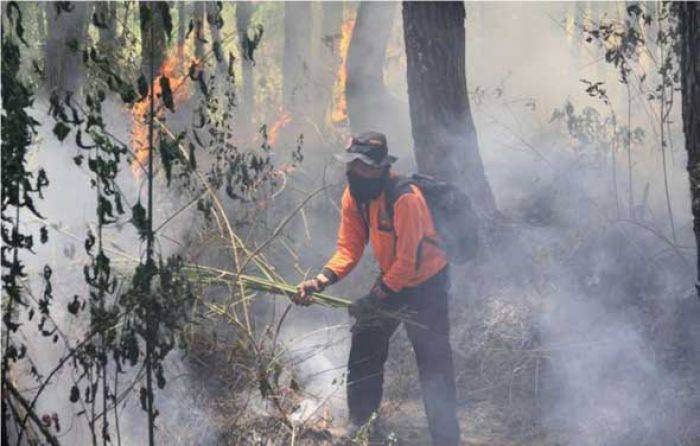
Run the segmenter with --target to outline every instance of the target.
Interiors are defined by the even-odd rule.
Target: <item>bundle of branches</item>
[[[297,288],[284,282],[270,280],[248,275],[238,275],[238,279],[243,287],[252,290],[290,297],[297,293]],[[416,322],[410,318],[410,311],[402,308],[393,308],[386,306],[374,306],[371,310],[374,315],[382,317],[390,317],[407,323],[425,328],[425,326]],[[347,308],[351,306],[352,302],[346,299],[335,297],[320,293],[313,293],[311,296],[311,301],[328,307],[339,308]],[[365,322],[373,323],[371,317]]]
[[[239,275],[238,279],[245,288],[268,293],[290,297],[297,293],[297,288],[284,282],[247,275]],[[313,293],[311,296],[311,302],[331,307],[340,308],[347,308],[351,305],[351,301],[341,298],[334,297],[323,293]]]
[[[267,278],[246,274],[237,274],[233,272],[206,266],[197,266],[191,265],[187,269],[199,278],[214,282],[221,282],[242,287],[249,290],[267,293],[275,295],[285,296],[290,298],[297,293],[297,288],[290,284],[280,278],[275,278],[269,275]],[[352,302],[347,299],[336,297],[321,293],[313,293],[310,300],[314,303],[335,308],[348,308]]]

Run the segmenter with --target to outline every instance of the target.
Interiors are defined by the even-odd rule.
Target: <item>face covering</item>
[[[354,199],[359,203],[367,203],[376,198],[380,195],[386,182],[387,175],[385,172],[381,177],[375,178],[368,178],[360,176],[351,171],[346,172],[350,192]]]

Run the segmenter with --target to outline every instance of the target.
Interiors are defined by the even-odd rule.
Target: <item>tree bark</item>
[[[377,119],[375,111],[387,109],[387,103],[392,101],[384,85],[383,71],[387,46],[396,14],[396,4],[392,2],[362,2],[359,6],[346,60],[347,76],[345,93],[346,97],[349,122],[354,133],[372,129],[376,131]]]
[[[204,41],[205,41],[203,32],[204,28],[205,12],[205,6],[203,2],[196,2],[194,8],[194,22],[195,24],[193,36],[195,49],[195,57],[199,60],[203,59],[204,53]]]
[[[221,30],[217,21],[220,13],[218,9],[217,2],[206,2],[206,16],[211,38],[211,43],[210,41],[212,52],[215,48],[217,41],[220,49],[221,60],[216,59],[217,72],[225,72],[226,66],[225,57],[223,53],[223,48],[221,48]]]
[[[236,25],[239,38],[239,57],[241,61],[242,77],[241,81],[239,105],[240,107],[242,121],[248,126],[252,123],[254,108],[253,67],[253,61],[244,57],[245,50],[243,47],[248,31],[250,25],[250,21],[255,8],[255,4],[248,2],[238,2],[236,8]]]
[[[35,3],[36,11],[37,29],[40,42],[45,43],[47,38],[46,20],[47,18],[46,12],[47,8],[40,3]]]
[[[86,40],[89,20],[89,14],[92,8],[91,4],[87,2],[71,2],[72,11],[62,10],[58,12],[57,3],[46,2],[46,12],[49,25],[47,42],[45,48],[45,61],[46,85],[50,91],[55,90],[77,92],[83,83],[82,56],[82,50]]]
[[[319,35],[315,36],[314,42],[314,67],[313,71],[316,80],[314,88],[316,92],[312,106],[313,119],[319,126],[323,126],[332,106],[333,90],[341,60],[339,49],[341,34],[341,27],[343,20],[343,2],[322,2],[321,7],[321,27]]]
[[[157,76],[165,57],[166,49],[166,31],[164,26],[163,15],[160,8],[165,7],[169,8],[168,2],[139,2],[141,38],[142,45],[141,56],[141,71],[150,82],[151,62],[151,54],[153,57],[152,61],[154,68],[154,75]]]
[[[189,23],[185,10],[185,1],[181,1],[177,3],[178,9],[178,26],[177,49],[177,53],[178,59],[181,64],[184,60],[184,51],[186,35],[186,29]]]
[[[115,69],[118,67],[116,53],[120,48],[117,31],[116,8],[116,2],[95,2],[95,12],[98,16],[99,20],[106,26],[98,28],[101,49],[110,61]]]
[[[463,2],[403,2],[404,37],[406,49],[409,102],[415,156],[419,171],[453,183],[463,188],[470,196],[477,212],[483,216],[495,215],[496,210],[495,201],[486,177],[479,152],[476,132],[469,105],[465,69],[465,10]]]
[[[304,106],[308,99],[308,94],[305,81],[309,70],[309,62],[307,58],[310,53],[311,35],[311,27],[308,23],[311,16],[311,6],[309,2],[285,2],[285,10],[284,29],[285,35],[283,69],[283,103],[286,110],[292,113],[292,116],[297,116],[304,112]]]
[[[693,226],[697,247],[700,247],[700,110],[700,42],[700,4],[696,2],[682,2],[676,4],[679,22],[679,28],[680,44],[679,49],[681,77],[683,129],[685,136],[685,143],[688,156],[687,168],[689,175],[692,210],[694,221]],[[697,259],[698,278],[696,280],[696,286],[700,295],[700,252],[698,252]]]

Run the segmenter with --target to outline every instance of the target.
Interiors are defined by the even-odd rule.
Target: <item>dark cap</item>
[[[388,153],[388,149],[385,135],[378,132],[366,132],[356,136],[350,137],[346,145],[346,150],[344,153],[335,155],[335,158],[344,163],[349,163],[355,160],[359,160],[369,165],[376,167],[385,167],[390,165],[398,159]]]

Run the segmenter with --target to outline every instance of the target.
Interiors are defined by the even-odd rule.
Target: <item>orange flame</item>
[[[347,120],[347,106],[345,90],[347,75],[346,62],[349,45],[355,23],[355,19],[348,19],[342,23],[341,30],[341,38],[339,44],[339,52],[341,59],[341,63],[338,70],[337,80],[335,85],[333,99],[334,107],[331,113],[331,122],[338,123]]]
[[[148,155],[148,130],[147,117],[150,110],[150,94],[145,100],[136,103],[132,109],[132,121],[131,144],[135,157],[131,165],[131,169],[134,176],[139,177],[143,171],[142,166],[147,165]],[[159,80],[160,76],[166,77],[170,80],[170,84],[173,95],[173,101],[175,105],[179,104],[186,100],[189,96],[189,92],[188,83],[185,78],[187,77],[186,69],[181,67],[178,54],[182,54],[182,49],[178,47],[167,56],[163,62],[160,69],[160,75],[154,81],[152,85],[156,101],[155,107],[156,111],[160,105],[158,98],[160,97],[162,91]],[[159,111],[159,117],[162,117],[164,110]]]
[[[270,146],[274,146],[277,141],[279,135],[279,131],[284,127],[289,124],[292,120],[291,114],[281,108],[279,109],[280,117],[269,127],[268,138],[268,142]]]

